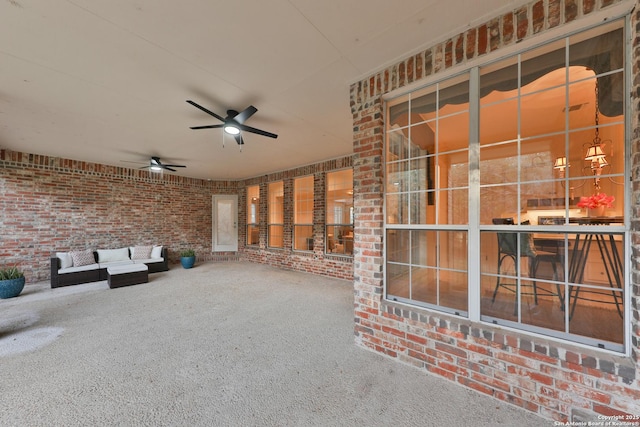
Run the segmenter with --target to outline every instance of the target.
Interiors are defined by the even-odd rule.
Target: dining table
[[[624,232],[614,232],[604,228],[604,226],[620,224],[624,222],[624,217],[569,217],[569,224],[585,225],[584,230],[569,234],[574,237],[565,240],[562,236],[539,233],[534,236],[534,244],[537,249],[556,252],[560,260],[564,257],[566,244],[568,249],[569,262],[567,268],[567,279],[569,284],[569,318],[572,318],[579,300],[594,302],[602,304],[614,304],[619,316],[623,318],[624,308],[624,268],[623,257],[619,248],[619,241],[624,238]],[[593,286],[584,284],[586,267],[592,250],[596,251],[597,255],[601,259],[608,287]]]

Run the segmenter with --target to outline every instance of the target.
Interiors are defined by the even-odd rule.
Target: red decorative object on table
[[[613,207],[613,203],[615,200],[615,196],[608,196],[604,193],[597,193],[588,197],[581,197],[579,203],[578,201],[577,206],[581,208],[595,209],[601,206],[608,208]]]

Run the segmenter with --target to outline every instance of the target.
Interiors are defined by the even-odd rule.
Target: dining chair
[[[506,281],[504,275],[505,261],[510,260],[514,267],[516,278],[518,278],[519,264],[518,259],[528,258],[529,272],[529,277],[532,281],[531,285],[520,283],[520,287],[532,287],[532,291],[520,292],[521,296],[532,295],[537,306],[539,293],[545,296],[557,296],[560,301],[561,310],[564,310],[564,298],[559,283],[555,284],[556,292],[543,288],[539,288],[536,280],[540,264],[546,262],[551,266],[553,273],[553,280],[557,282],[558,278],[558,270],[557,263],[559,259],[559,253],[537,250],[533,243],[533,237],[531,233],[504,232],[497,232],[498,248],[497,277],[491,303],[495,302],[498,291],[502,288],[514,293],[516,302],[513,315],[517,315],[517,295],[518,285],[517,280],[512,281]],[[496,225],[514,225],[513,218],[493,218],[492,222]],[[518,243],[518,233],[521,237]]]

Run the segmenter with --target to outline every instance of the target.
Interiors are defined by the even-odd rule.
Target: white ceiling
[[[0,0],[0,148],[134,168],[145,165],[151,156],[159,156],[163,162],[186,164],[177,174],[204,179],[243,179],[350,154],[352,150],[352,120],[349,104],[349,84],[400,59],[525,3],[529,0],[247,0],[225,1],[199,0]],[[190,126],[217,124],[217,120],[185,102],[188,98],[224,117],[228,108],[240,111],[252,104],[260,110],[245,123],[280,135],[277,140],[246,133],[242,152],[231,137],[223,138],[221,129],[189,130]]]

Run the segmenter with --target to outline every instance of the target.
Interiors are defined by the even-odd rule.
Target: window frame
[[[280,180],[268,183],[267,194],[268,209],[267,228],[267,244],[269,249],[284,249],[284,243],[284,180]],[[275,236],[274,231],[277,227],[281,231],[280,236],[281,244],[278,246],[274,245]],[[281,201],[277,203],[271,198],[280,196],[281,196]],[[274,216],[278,216],[281,218],[281,222],[275,222],[273,219]]]
[[[246,205],[247,209],[246,218],[246,238],[245,242],[247,246],[255,247],[260,244],[259,228],[260,218],[260,185],[252,185],[246,187]],[[251,243],[252,229],[258,230],[258,238],[256,243]],[[256,197],[258,204],[252,203],[254,197]],[[252,211],[255,205],[255,212]],[[256,192],[257,196],[252,195]]]
[[[326,173],[325,178],[326,185],[325,192],[325,221],[324,230],[325,246],[324,251],[326,255],[346,257],[353,257],[353,249],[347,253],[347,240],[352,249],[353,247],[354,215],[353,190],[353,168],[351,167],[331,171]],[[334,174],[343,173],[346,171],[351,171],[351,187],[345,189],[352,197],[348,215],[351,221],[350,223],[346,223],[330,222],[326,219],[330,218],[329,211],[332,207],[330,204],[331,200],[329,193],[331,190],[329,184],[329,176]],[[335,229],[350,231],[352,237],[336,237]],[[343,252],[336,252],[332,246],[339,241],[343,246]],[[329,233],[330,227],[334,227],[334,233]]]
[[[480,79],[480,69],[502,61],[506,58],[523,55],[563,39],[568,45],[571,37],[596,30],[589,38],[595,37],[606,32],[607,27],[622,21],[624,58],[622,69],[624,84],[623,118],[624,138],[621,145],[626,153],[630,153],[631,122],[630,118],[631,56],[631,45],[628,35],[630,31],[630,15],[604,23],[598,23],[545,40],[540,43],[513,50],[507,55],[477,63],[465,69],[444,74],[417,88],[410,88],[403,93],[387,94],[384,98],[385,122],[389,122],[389,110],[395,101],[466,72],[470,73],[469,80],[469,127],[469,154],[470,158],[469,177],[469,227],[453,227],[455,229],[467,229],[469,233],[469,247],[478,249],[470,249],[468,258],[469,266],[469,310],[466,316],[435,306],[429,306],[425,308],[451,313],[476,322],[494,324],[499,323],[508,328],[587,347],[591,349],[601,349],[617,354],[629,354],[631,345],[629,325],[631,308],[629,287],[631,270],[629,252],[630,246],[630,223],[631,213],[629,177],[630,173],[630,160],[628,154],[624,156],[624,192],[623,224],[607,226],[606,232],[622,235],[623,247],[623,287],[624,291],[623,342],[620,346],[615,345],[603,347],[590,339],[583,339],[573,334],[557,336],[544,329],[497,321],[481,314],[480,307],[481,300],[479,279],[481,272],[480,249],[481,232],[505,231],[504,226],[488,225],[480,224],[479,216],[480,208],[480,185],[479,170],[475,171],[471,165],[480,161],[479,121],[480,99],[479,83]],[[450,230],[452,225],[436,224],[432,226],[405,224],[388,224],[387,208],[388,180],[385,178],[383,205],[384,219],[383,233],[386,237],[389,230],[431,230],[442,231]],[[421,307],[413,301],[395,301],[387,297],[387,243],[385,240],[384,259],[383,300]],[[555,226],[557,230],[567,234],[584,232],[584,225],[567,224]],[[385,124],[384,135],[384,172],[386,177],[388,164],[387,151],[389,128]],[[515,225],[516,229],[509,228],[508,231],[547,231],[537,227]],[[570,133],[571,129],[565,129],[565,133]],[[475,256],[470,255],[475,251]]]
[[[307,252],[312,252],[314,249],[314,204],[315,200],[314,177],[313,175],[308,175],[295,178],[294,180],[293,203],[293,231],[292,248],[294,251]],[[311,202],[311,209],[307,211],[299,211],[299,202],[303,202],[299,198],[299,183],[305,182],[302,180],[310,180],[311,184],[310,188],[311,192],[311,197],[307,198],[303,201]],[[296,248],[298,230],[302,227],[310,227],[311,231],[310,236],[307,236],[307,245],[307,249]],[[296,219],[301,213],[309,213],[312,221],[308,223],[297,222]],[[309,249],[309,242],[311,247]]]

